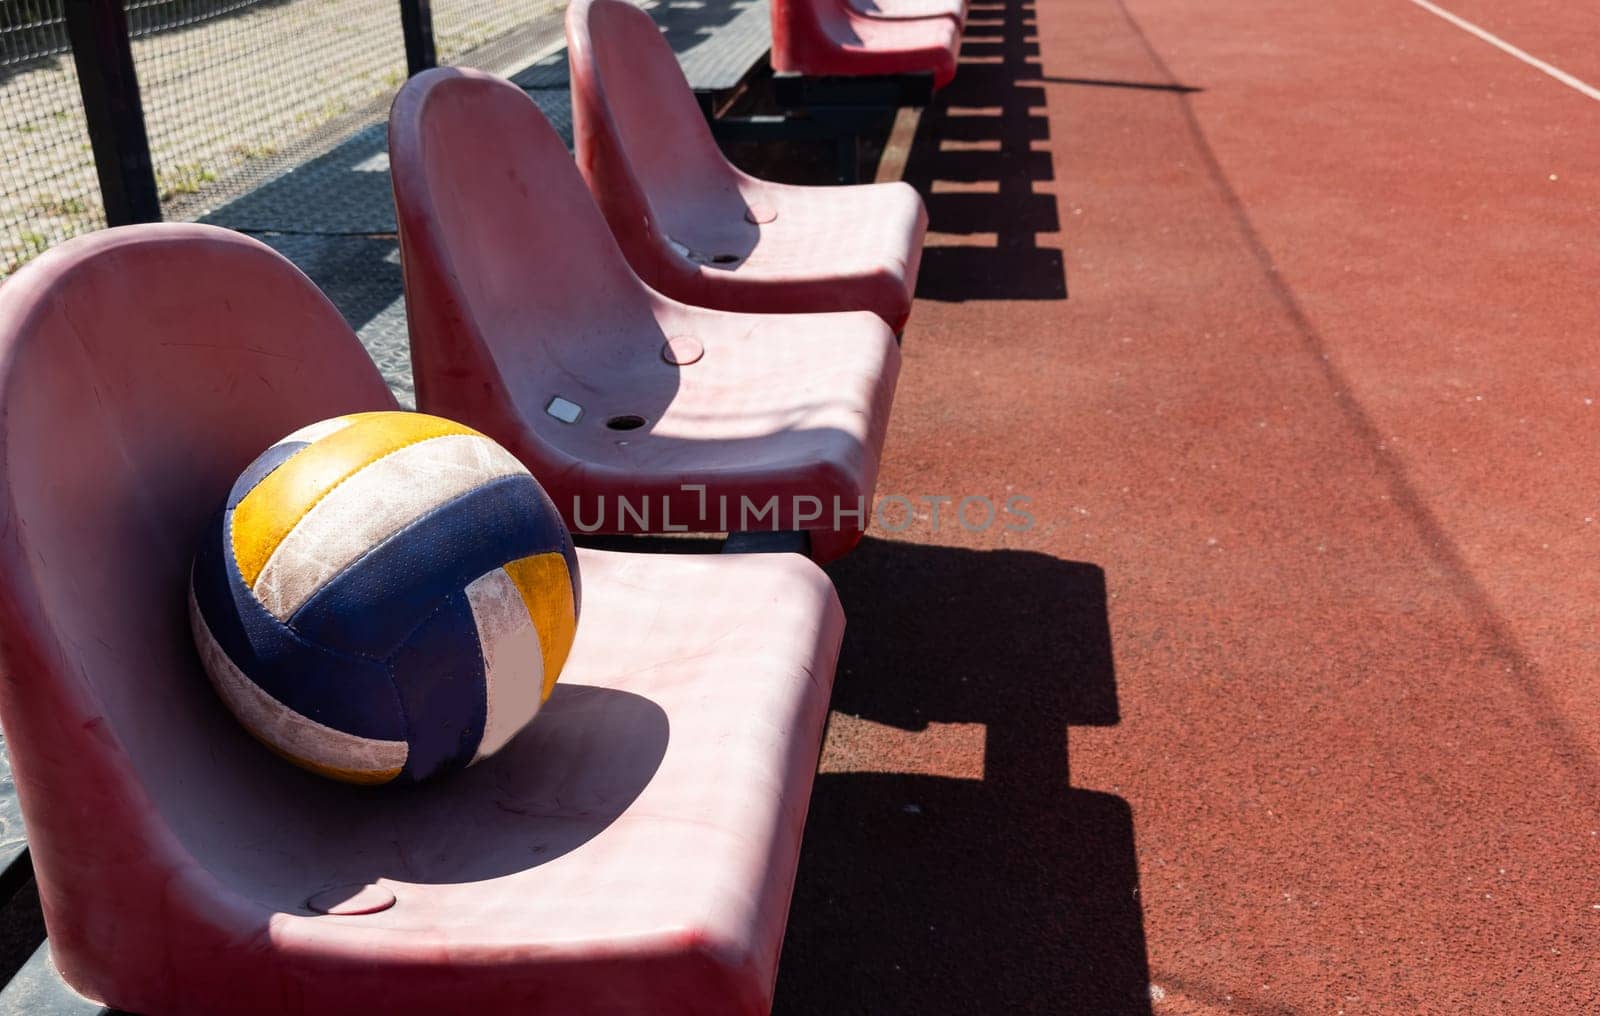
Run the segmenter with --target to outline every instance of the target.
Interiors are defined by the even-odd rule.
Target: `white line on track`
[[[1414,4],[1449,22],[1573,89],[1593,100],[1600,101],[1600,88],[1595,87],[1499,38],[1486,30],[1426,0],[1409,0]]]

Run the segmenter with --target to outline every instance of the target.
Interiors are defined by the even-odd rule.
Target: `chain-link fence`
[[[391,0],[130,0],[124,4],[158,193],[166,219],[194,218],[223,201],[329,147],[356,130],[381,120],[408,67],[399,4]],[[0,277],[57,241],[104,224],[94,163],[60,0],[0,0],[0,167]],[[467,63],[502,72],[530,59],[538,47],[548,44],[564,0],[434,0],[432,24],[439,63]]]
[[[432,18],[439,63],[444,64],[459,64],[466,62],[491,70],[511,69],[494,65],[509,60],[514,62],[526,53],[526,43],[536,34],[543,38],[537,27],[546,22],[542,16],[561,11],[566,6],[564,0],[435,0],[432,4]]]
[[[157,184],[165,217],[180,218],[202,211],[216,197],[245,187],[346,125],[353,118],[363,122],[381,115],[383,101],[405,79],[406,59],[396,0],[246,0],[225,5],[208,0],[136,0],[128,5],[134,57]],[[134,19],[134,15],[168,8],[177,19]]]
[[[60,0],[0,0],[0,277],[61,239],[103,224],[103,215],[88,133]]]

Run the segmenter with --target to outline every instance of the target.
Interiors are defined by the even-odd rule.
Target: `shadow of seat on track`
[[[1069,296],[1062,251],[1037,244],[1037,235],[1061,230],[1055,196],[1035,191],[1034,184],[1055,178],[1048,119],[1041,113],[1045,104],[1035,33],[1033,0],[992,0],[972,4],[956,78],[922,114],[906,163],[904,178],[923,194],[928,205],[930,242],[924,250],[917,294],[919,298],[956,302],[975,299],[1016,300],[1062,300]]]
[[[1130,806],[1115,795],[1069,785],[1068,727],[1116,725],[1118,714],[1103,572],[1096,566],[1020,550],[980,551],[869,540],[830,568],[850,620],[838,673],[827,750],[813,794],[775,1008],[780,1013],[1075,1012],[1149,1014],[1148,968]]]

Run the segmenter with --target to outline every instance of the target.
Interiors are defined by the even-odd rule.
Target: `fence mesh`
[[[102,226],[104,221],[88,133],[60,0],[0,0],[0,278],[59,240]]]
[[[436,49],[440,64],[469,64],[496,71],[513,69],[507,63],[525,62],[531,51],[551,41],[551,29],[559,27],[552,17],[564,9],[566,0],[434,0],[432,7]]]
[[[398,1],[392,0],[126,0],[126,10],[154,168],[165,218],[193,218],[382,118],[407,69]],[[0,167],[0,277],[60,239],[103,225],[98,185],[60,0],[0,0]],[[439,63],[464,63],[506,73],[559,38],[559,15],[565,0],[435,0],[431,8]]]
[[[247,187],[342,130],[381,117],[385,100],[405,77],[406,62],[397,4],[394,0],[291,0],[134,0],[128,5],[134,55],[158,188],[166,218],[181,218],[197,214],[219,198]]]

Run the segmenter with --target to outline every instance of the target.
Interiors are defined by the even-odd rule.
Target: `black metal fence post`
[[[121,0],[66,0],[64,7],[65,22],[73,53],[108,226],[161,221],[161,210],[133,59],[126,15]]]
[[[408,65],[408,75],[414,75],[437,65],[437,57],[433,34],[431,14],[431,0],[400,0],[403,33]]]

